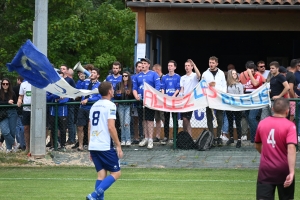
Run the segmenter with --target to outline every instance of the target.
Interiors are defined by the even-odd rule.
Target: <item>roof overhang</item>
[[[158,8],[190,8],[200,9],[198,8],[207,9],[240,9],[259,10],[300,10],[300,5],[271,5],[251,4],[220,4],[200,3],[181,3],[161,2],[139,2],[127,1],[126,4],[127,6],[133,8],[131,7]]]

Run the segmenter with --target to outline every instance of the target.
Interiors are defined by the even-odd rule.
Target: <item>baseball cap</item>
[[[281,66],[279,68],[279,72],[282,73],[287,73],[287,69],[285,67]]]
[[[149,64],[151,64],[150,60],[147,58],[142,58],[141,61],[144,61],[148,63]]]

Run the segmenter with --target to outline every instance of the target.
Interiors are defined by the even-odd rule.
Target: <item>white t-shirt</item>
[[[199,80],[196,73],[192,72],[189,76],[187,75],[182,76],[180,80],[180,87],[183,87],[184,89],[183,94],[185,95],[192,91],[194,88],[199,82]]]
[[[26,82],[22,82],[20,86],[19,95],[24,95],[23,98],[23,104],[31,104],[31,84],[29,82],[25,81]],[[29,106],[24,106],[23,109],[25,111],[31,111],[31,107]]]
[[[89,116],[91,128],[90,126],[90,133],[89,150],[93,150],[104,151],[109,150],[112,146],[112,142],[110,134],[108,128],[108,119],[116,119],[116,105],[112,102],[106,99],[101,99],[94,103],[90,110]]]
[[[266,79],[267,79],[268,75],[270,72],[269,70],[265,70],[263,74],[262,72],[262,76]]]

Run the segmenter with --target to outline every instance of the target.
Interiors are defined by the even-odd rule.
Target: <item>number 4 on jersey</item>
[[[276,142],[274,138],[275,130],[273,129],[271,129],[268,136],[267,141],[268,144],[272,144],[272,147],[275,148]]]

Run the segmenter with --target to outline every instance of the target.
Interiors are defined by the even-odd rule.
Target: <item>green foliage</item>
[[[79,60],[82,63],[91,63],[100,69],[101,74],[106,73],[111,67],[112,62],[116,60],[120,61],[125,66],[133,66],[134,38],[134,31],[135,15],[128,9],[120,9],[123,2],[119,0],[108,1],[76,0],[50,0],[48,7],[48,59],[57,67],[63,63],[73,67]],[[32,38],[32,25],[35,15],[35,0],[0,0],[0,37],[2,41],[0,45],[0,72],[2,76],[8,76],[12,77],[17,75],[8,72],[5,65],[6,63],[11,61],[16,52],[25,41]]]

